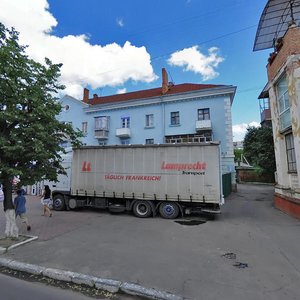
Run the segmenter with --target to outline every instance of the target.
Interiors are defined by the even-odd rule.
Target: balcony
[[[131,132],[130,128],[120,128],[116,129],[116,136],[120,138],[129,138],[131,136]]]
[[[211,120],[200,120],[196,121],[196,131],[210,130],[212,129]]]
[[[110,131],[106,130],[95,129],[94,135],[96,139],[103,140],[109,139],[108,138],[109,132]]]

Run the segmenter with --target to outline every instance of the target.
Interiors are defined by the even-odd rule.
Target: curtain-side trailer
[[[220,213],[220,207],[223,203],[219,143],[201,143],[183,144],[128,145],[110,146],[85,146],[73,149],[70,185],[70,190],[52,190],[52,196],[55,210],[72,209],[83,207],[108,208],[111,212],[124,211],[133,211],[135,216],[145,218],[158,213],[164,218],[175,218],[180,215],[194,211],[201,211],[213,213]]]

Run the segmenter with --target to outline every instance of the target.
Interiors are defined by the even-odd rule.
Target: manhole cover
[[[193,226],[198,225],[205,223],[206,223],[206,221],[200,220],[181,220],[177,221],[174,221],[177,223],[181,225]]]
[[[224,257],[228,259],[236,259],[236,254],[234,253],[226,253],[222,255]]]
[[[233,265],[234,267],[241,268],[241,269],[249,267],[248,266],[248,264],[247,263],[237,262],[234,264]]]

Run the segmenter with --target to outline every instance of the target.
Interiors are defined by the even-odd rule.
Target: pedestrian
[[[48,215],[49,213],[49,217],[52,217],[52,213],[50,207],[52,203],[51,196],[51,191],[48,185],[45,185],[44,187],[44,191],[42,197],[41,196],[41,201],[43,205],[43,214],[45,217],[47,211]]]
[[[17,189],[17,197],[15,197],[14,202],[15,211],[16,219],[18,215],[22,221],[22,223],[25,223],[27,227],[27,231],[29,231],[31,230],[31,226],[29,224],[28,219],[26,215],[26,199],[24,195],[24,191],[23,189],[19,189],[18,191]]]

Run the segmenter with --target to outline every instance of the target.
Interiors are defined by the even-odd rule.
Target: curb
[[[0,267],[4,267],[18,271],[24,272],[36,275],[39,275],[53,279],[62,281],[71,282],[78,284],[84,284],[88,286],[107,291],[111,293],[115,293],[122,292],[126,294],[137,296],[141,296],[149,299],[166,300],[184,300],[184,298],[180,296],[166,292],[162,291],[158,291],[152,288],[146,288],[142,286],[136,284],[124,282],[119,281],[110,279],[105,279],[74,272],[51,268],[15,261],[14,260],[0,257]]]
[[[24,241],[14,244],[6,248],[4,247],[0,247],[0,254],[2,254],[8,252],[10,250],[25,244],[33,241],[38,239],[38,236],[33,236],[22,234],[22,236],[28,237],[28,239]]]

